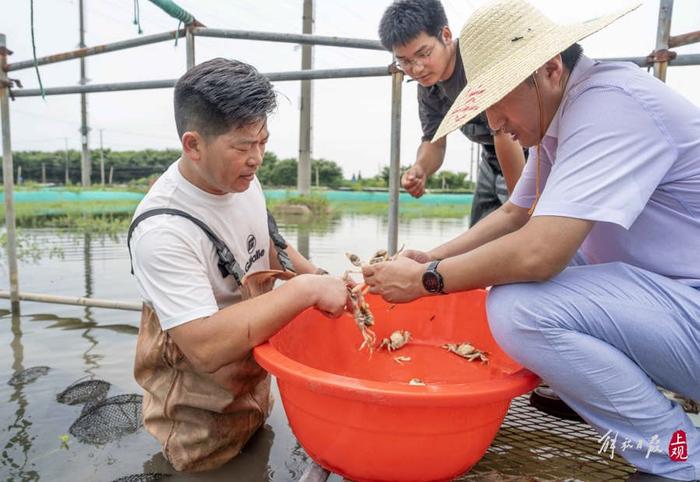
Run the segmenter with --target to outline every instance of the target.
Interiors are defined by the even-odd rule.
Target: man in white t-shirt
[[[251,348],[267,340],[302,310],[313,306],[335,318],[344,311],[347,293],[343,280],[316,274],[317,268],[271,232],[263,193],[255,172],[261,165],[268,136],[267,116],[277,105],[271,82],[248,64],[219,58],[195,66],[178,80],[174,93],[175,117],[183,155],[160,177],[137,208],[128,243],[133,256],[133,269],[144,304],[136,352],[135,377],[145,391],[143,410],[145,428],[161,442],[165,456],[177,470],[198,471],[216,468],[236,455],[269,414],[271,406],[269,376],[253,359]],[[283,271],[279,276],[289,280],[277,289],[270,290],[274,279],[267,276],[270,269],[283,270],[285,260],[291,261],[293,272]]]

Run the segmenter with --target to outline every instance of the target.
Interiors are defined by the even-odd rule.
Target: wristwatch
[[[441,260],[433,260],[428,266],[421,279],[423,286],[429,293],[440,293],[445,294],[444,289],[444,283],[442,275],[437,271],[437,267]]]

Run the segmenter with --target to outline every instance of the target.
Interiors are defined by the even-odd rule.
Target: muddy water
[[[110,481],[126,475],[148,472],[173,473],[160,453],[158,444],[143,430],[100,446],[85,445],[71,436],[64,447],[60,438],[80,414],[81,407],[58,404],[55,395],[80,377],[91,376],[112,383],[108,396],[126,393],[141,393],[132,376],[133,360],[139,314],[134,312],[37,303],[22,303],[21,317],[9,314],[9,302],[0,299],[0,480],[25,481],[45,480],[56,481]],[[123,234],[116,239],[48,230],[25,230],[23,236],[27,254],[20,264],[20,291],[134,301],[138,301],[138,294],[129,272],[129,262]],[[342,253],[352,251],[364,258],[386,244],[387,226],[385,217],[345,215],[322,221],[279,220],[287,240],[330,272],[340,274],[350,266]],[[308,458],[291,433],[281,403],[277,403],[267,424],[251,441],[241,455],[218,471],[196,476],[175,475],[167,480],[297,481],[308,464]],[[411,248],[426,249],[461,232],[466,227],[467,219],[417,219],[400,223],[399,242]],[[14,373],[33,366],[49,366],[49,371],[32,382],[13,386],[6,384]],[[8,289],[6,263],[3,258],[0,276],[0,289]],[[341,480],[335,476],[328,480]]]

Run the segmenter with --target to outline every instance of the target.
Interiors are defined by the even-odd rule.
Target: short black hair
[[[179,137],[188,131],[196,131],[206,137],[218,136],[232,129],[262,121],[276,108],[276,96],[271,83],[251,65],[239,61],[220,58],[216,58],[197,65],[182,75],[175,85],[174,98],[175,121]]]
[[[583,49],[580,44],[575,43],[560,53],[564,66],[571,72],[579,60],[583,53]]]
[[[380,22],[378,33],[382,44],[385,49],[391,51],[395,46],[404,46],[423,32],[429,35],[440,39],[440,31],[448,24],[446,15],[442,5],[439,0],[396,0],[386,9]]]

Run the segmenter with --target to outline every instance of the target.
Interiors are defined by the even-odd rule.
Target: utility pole
[[[297,179],[297,188],[300,194],[304,195],[309,193],[311,180],[311,155],[312,133],[312,80],[301,80],[301,89],[300,122],[299,153]],[[303,34],[313,34],[314,12],[314,5],[313,0],[303,0]],[[313,45],[302,45],[302,70],[310,70],[313,66]]]
[[[101,181],[101,185],[104,186],[105,182],[104,160],[103,138],[103,129],[100,129],[100,167]]]
[[[65,162],[65,183],[66,187],[68,185],[70,181],[69,172],[69,163],[68,146],[68,142],[67,138],[64,138],[65,146],[64,154]]]
[[[88,136],[89,130],[87,116],[87,97],[85,93],[80,93],[81,107],[81,126],[80,130],[82,147],[81,162],[81,181],[83,186],[89,186],[91,182],[91,162],[88,141]],[[80,39],[79,48],[86,48],[85,40],[84,7],[84,0],[79,0],[79,13]],[[84,85],[87,83],[86,72],[85,57],[80,57],[80,85]]]

